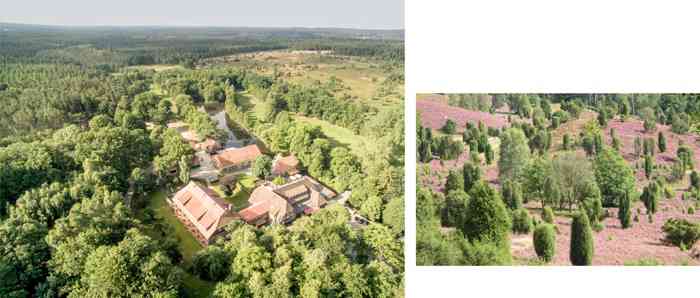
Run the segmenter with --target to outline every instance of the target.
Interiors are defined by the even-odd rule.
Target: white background
[[[692,1],[590,1],[496,0],[486,1],[406,0],[406,94],[407,144],[406,291],[406,297],[589,297],[695,297],[700,279],[700,269],[683,267],[415,267],[415,93],[433,92],[700,92],[700,7]]]

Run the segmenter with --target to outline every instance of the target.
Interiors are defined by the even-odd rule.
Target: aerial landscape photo
[[[0,297],[404,297],[404,29],[193,26],[73,26],[0,23]]]
[[[696,243],[700,237],[700,177],[696,169],[700,159],[700,94],[631,94],[418,94],[416,102],[417,189],[416,208],[417,232],[416,263],[420,266],[471,266],[504,265],[525,266],[614,265],[627,266],[700,265],[700,248]]]

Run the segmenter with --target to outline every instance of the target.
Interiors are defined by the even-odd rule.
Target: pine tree
[[[694,170],[690,175],[691,187],[692,188],[696,189],[700,189],[700,176],[697,171]]]
[[[594,251],[593,235],[588,218],[585,212],[578,212],[574,217],[571,227],[570,260],[573,265],[580,266],[591,265]]]
[[[598,114],[598,115],[597,119],[601,127],[606,127],[607,125],[607,114],[605,110],[603,109],[602,108]]]
[[[625,195],[620,198],[620,204],[618,212],[618,218],[620,221],[621,225],[623,229],[629,228],[631,225],[631,223],[630,196],[628,191]]]
[[[486,165],[491,165],[495,156],[492,148],[490,144],[487,144],[485,150]]]
[[[643,191],[641,198],[647,210],[647,213],[652,214],[656,213],[657,209],[658,201],[660,194],[660,187],[657,182],[653,181],[646,186]]]
[[[508,208],[512,210],[516,210],[522,207],[523,203],[522,190],[520,184],[511,180],[507,180],[503,182],[502,189],[502,196],[505,203]]]
[[[539,258],[546,262],[550,262],[553,258],[555,254],[556,246],[556,235],[554,227],[552,224],[539,224],[535,229],[533,236],[533,242],[535,251]]]
[[[641,156],[642,148],[642,141],[640,137],[638,135],[635,139],[634,144],[635,155],[637,158]]]
[[[543,221],[547,223],[552,224],[554,223],[554,215],[553,211],[550,206],[545,206],[543,209],[542,217]]]
[[[650,155],[645,155],[644,161],[644,165],[645,175],[648,180],[651,176],[653,168],[653,161]]]
[[[445,193],[449,193],[451,191],[460,190],[464,190],[464,181],[462,173],[458,171],[450,170],[448,174],[447,179],[445,185]]]
[[[468,192],[472,187],[475,184],[481,179],[481,172],[480,167],[471,163],[465,163],[462,169],[463,185],[463,189]]]
[[[666,139],[663,133],[659,131],[658,136],[658,146],[659,152],[666,152]]]

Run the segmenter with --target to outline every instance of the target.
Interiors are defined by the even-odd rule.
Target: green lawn
[[[369,148],[375,145],[368,138],[354,134],[352,130],[341,127],[319,119],[300,116],[293,116],[297,121],[314,125],[320,126],[324,134],[339,145],[343,146],[351,150],[355,155],[360,156],[365,155]]]
[[[252,111],[254,116],[259,119],[264,118],[264,114],[262,102],[263,103],[265,102],[247,91],[242,92],[238,92],[237,96],[239,97],[239,101],[243,107],[247,111]]]
[[[153,211],[157,218],[162,220],[165,225],[172,227],[178,242],[178,249],[183,256],[183,262],[180,266],[185,273],[183,277],[184,290],[187,297],[210,297],[215,287],[215,283],[202,280],[186,271],[191,261],[194,254],[202,248],[202,247],[185,227],[172,212],[166,201],[167,193],[163,190],[158,190],[149,195],[147,208]],[[145,232],[156,240],[161,238],[160,234],[152,230],[146,230]],[[144,217],[142,213],[137,215],[142,221]]]
[[[255,182],[257,181],[257,178],[250,175],[243,174],[236,177],[237,180],[235,192],[230,196],[226,196],[221,186],[217,184],[211,186],[211,188],[217,192],[220,196],[233,205],[235,210],[240,210],[248,206],[248,200],[255,186]]]

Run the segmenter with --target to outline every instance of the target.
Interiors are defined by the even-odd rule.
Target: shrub
[[[691,215],[695,213],[695,210],[693,206],[689,206],[688,209],[687,213]]]
[[[533,236],[533,240],[535,251],[539,258],[540,258],[546,262],[550,262],[553,258],[555,254],[556,244],[556,236],[554,226],[550,224],[539,224],[535,229]]]
[[[594,252],[592,232],[588,218],[585,212],[579,212],[574,216],[571,228],[570,257],[571,264],[578,266],[591,265]]]
[[[636,261],[630,261],[624,262],[624,266],[659,266],[664,265],[663,263],[655,259],[651,258],[644,258]]]
[[[502,266],[511,264],[511,259],[510,252],[504,250],[498,246],[492,243],[478,241],[474,242],[464,241],[462,249],[464,256],[464,264],[459,265],[480,266]]]
[[[685,219],[669,219],[664,224],[662,228],[665,234],[665,240],[670,243],[683,248],[692,248],[699,238],[700,240],[700,224],[693,223]]]
[[[543,209],[542,217],[543,221],[549,223],[549,224],[553,224],[554,222],[554,213],[550,206],[545,206]]]
[[[492,127],[488,127],[487,131],[488,135],[494,137],[498,137],[500,134],[500,130],[498,128]]]
[[[599,232],[603,230],[604,228],[604,224],[600,222],[596,222],[592,224],[592,230],[596,232]]]
[[[684,134],[688,132],[690,127],[690,118],[688,114],[682,113],[677,114],[673,115],[671,123],[671,130],[675,133],[680,134]]]
[[[512,229],[514,233],[525,234],[529,233],[532,229],[532,220],[529,215],[526,209],[523,208],[513,211]]]
[[[440,130],[447,134],[454,134],[456,131],[456,123],[452,120],[450,119],[449,118]]]
[[[666,199],[670,199],[674,197],[675,197],[675,190],[669,185],[668,185],[663,188],[664,195]]]

